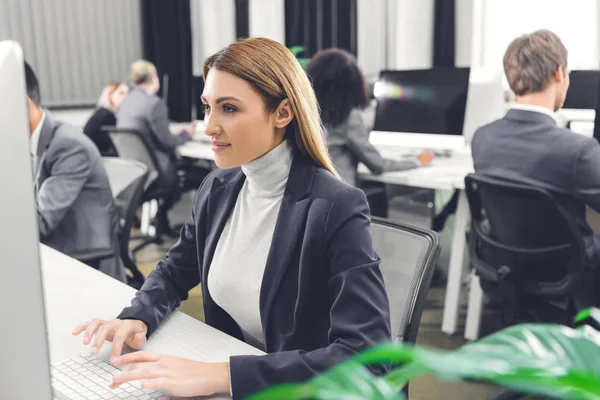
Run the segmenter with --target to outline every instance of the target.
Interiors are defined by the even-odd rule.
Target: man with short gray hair
[[[569,72],[567,66],[568,52],[558,36],[547,30],[540,30],[517,38],[508,47],[503,59],[505,73],[510,87],[516,96],[516,102],[503,118],[478,129],[472,140],[472,154],[476,172],[480,174],[540,187],[552,193],[561,206],[574,217],[583,235],[588,259],[591,264],[600,267],[600,237],[593,232],[586,220],[586,205],[600,212],[600,144],[595,140],[558,127],[554,112],[562,107],[569,85]],[[593,296],[596,288],[588,286],[588,292]],[[593,287],[593,279],[585,282]]]

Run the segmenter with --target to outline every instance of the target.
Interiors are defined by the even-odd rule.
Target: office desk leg
[[[442,331],[448,334],[455,334],[459,309],[459,304],[460,292],[462,281],[466,243],[466,239],[465,234],[467,225],[469,221],[469,211],[467,198],[464,190],[461,190],[459,197],[453,234],[446,291],[442,325]]]
[[[483,294],[480,283],[479,277],[473,273],[471,279],[466,321],[464,337],[468,340],[473,341],[478,339],[481,319],[483,298]]]

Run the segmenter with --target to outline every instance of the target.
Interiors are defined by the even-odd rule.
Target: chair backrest
[[[140,204],[148,176],[148,170],[147,166],[140,162],[116,158],[103,158],[103,163],[108,176],[111,188],[121,221],[120,249],[121,257],[126,267],[132,270],[136,269],[135,265],[129,255],[129,243],[132,226],[134,222],[136,211]]]
[[[108,133],[115,147],[119,157],[123,159],[137,161],[147,166],[148,170],[148,177],[145,186],[146,189],[154,182],[159,175],[159,166],[157,157],[155,153],[145,137],[138,130],[126,128],[128,129],[113,127],[103,127],[102,130]]]
[[[441,243],[439,237],[435,232],[373,217],[371,227],[374,248],[381,259],[380,267],[383,277],[390,304],[392,336],[395,340],[407,343],[415,343],[422,313],[426,300],[434,270],[441,250]]]
[[[493,282],[509,279],[517,285],[520,292],[540,296],[560,296],[569,294],[583,269],[585,261],[585,249],[581,233],[573,217],[557,203],[552,194],[541,188],[471,173],[465,179],[467,195],[472,217],[470,248],[471,261],[481,279]]]

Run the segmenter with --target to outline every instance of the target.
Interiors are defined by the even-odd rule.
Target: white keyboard
[[[168,400],[172,398],[159,391],[148,389],[142,389],[139,382],[124,383],[114,390],[108,389],[113,376],[122,372],[110,364],[95,356],[91,355],[71,358],[51,368],[52,383],[54,398],[60,400],[127,400],[131,399],[142,400]]]

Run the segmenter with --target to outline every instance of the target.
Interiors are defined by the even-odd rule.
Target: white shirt
[[[38,124],[32,133],[30,137],[30,151],[32,158],[34,175],[36,170],[37,164],[37,152],[40,134],[45,118],[45,111],[43,111],[42,116]]]
[[[525,104],[516,103],[511,106],[511,109],[529,111],[541,113],[549,116],[559,125],[560,123],[555,112],[545,107],[537,105]]]
[[[246,342],[260,349],[264,344],[259,302],[262,281],[277,219],[285,190],[293,158],[292,149],[286,140],[284,142],[262,157],[242,166],[246,179],[240,192],[233,210],[218,241],[208,275],[208,289],[213,300],[234,319],[241,329]]]

